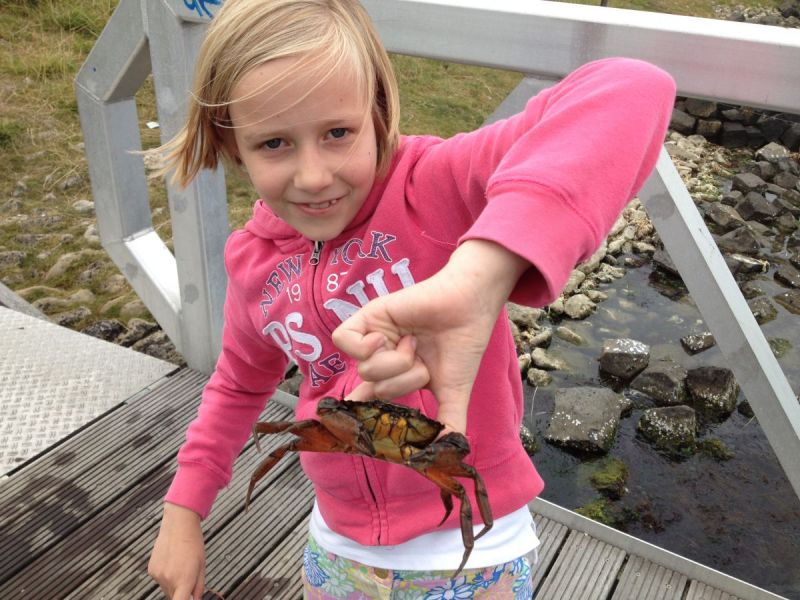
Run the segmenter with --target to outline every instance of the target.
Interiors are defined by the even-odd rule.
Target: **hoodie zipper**
[[[320,241],[313,241],[313,247],[312,254],[309,261],[310,265],[314,266],[318,265],[322,248],[324,242]]]
[[[373,505],[378,512],[380,522],[380,517],[381,509],[374,491],[366,465],[366,461],[361,456],[361,470],[369,492]],[[309,259],[309,265],[313,267],[315,272],[320,262],[320,257],[324,242],[320,241],[314,241],[311,257]],[[313,306],[316,307],[316,297],[314,286],[315,274],[312,274],[312,298]],[[382,536],[382,528],[379,523],[378,528],[378,542],[379,544]]]

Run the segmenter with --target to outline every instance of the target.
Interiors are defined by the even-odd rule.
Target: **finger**
[[[420,360],[415,360],[411,367],[400,374],[395,376],[375,383],[373,391],[374,397],[383,400],[390,400],[411,393],[424,387],[430,382],[430,374],[424,363]]]
[[[361,361],[358,367],[359,374],[363,380],[377,382],[398,376],[412,368],[417,358],[415,354],[416,340],[413,336],[404,336],[398,343],[395,349],[381,347],[369,357]]]
[[[190,598],[201,599],[202,593],[200,595],[196,595],[189,586],[177,586],[172,595],[173,596],[169,596],[171,600],[190,600]]]
[[[381,349],[387,346],[387,340],[384,334],[380,332],[367,332],[353,326],[348,326],[352,318],[341,325],[333,332],[332,337],[335,345],[340,349],[356,360],[366,360]],[[355,321],[350,325],[356,325]]]
[[[205,590],[204,573],[204,569],[201,569],[194,587],[192,591],[192,598],[195,600],[201,600],[204,594]]]
[[[374,390],[374,383],[365,381],[358,385],[346,395],[346,399],[349,400],[361,402],[370,401],[376,398]]]

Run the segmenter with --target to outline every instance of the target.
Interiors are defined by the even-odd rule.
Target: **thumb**
[[[451,432],[466,434],[467,422],[467,413],[470,395],[471,390],[459,387],[446,389],[439,389],[433,390],[438,402],[438,407],[437,420],[442,423],[445,427],[441,435]]]
[[[196,581],[190,597],[194,600],[201,600],[204,594],[205,590],[204,574],[204,570],[201,570]]]

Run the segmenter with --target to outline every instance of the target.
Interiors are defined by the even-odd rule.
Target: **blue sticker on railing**
[[[183,0],[185,6],[189,9],[197,12],[201,16],[206,16],[213,19],[214,14],[208,10],[207,5],[211,5],[218,6],[222,4],[223,0]]]

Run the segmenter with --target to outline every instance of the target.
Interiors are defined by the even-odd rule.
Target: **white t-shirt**
[[[457,568],[463,558],[464,548],[460,529],[446,529],[421,535],[401,544],[386,546],[365,546],[333,531],[326,524],[315,501],[310,520],[310,532],[320,547],[339,556],[374,567],[398,570],[447,570]],[[533,552],[533,563],[538,559],[535,552],[540,543],[535,530],[535,524],[528,508],[524,506],[516,511],[494,521],[493,528],[476,542],[465,568],[469,569],[486,567],[503,564]],[[475,525],[474,530],[477,536],[483,525]]]

